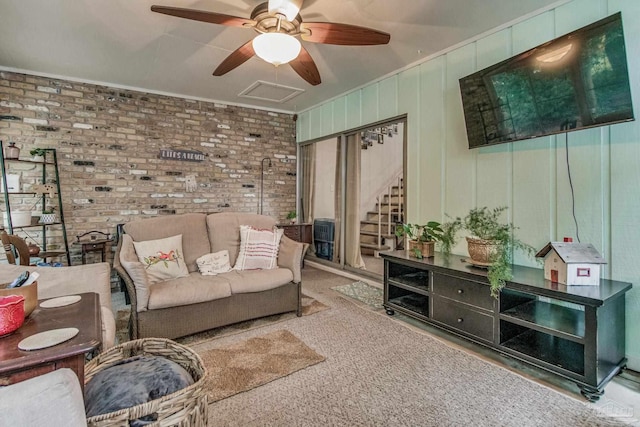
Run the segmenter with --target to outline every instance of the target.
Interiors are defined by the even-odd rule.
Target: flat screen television
[[[473,148],[509,142],[615,123],[634,120],[621,14],[617,13],[599,21],[548,42],[459,80],[469,147]]]

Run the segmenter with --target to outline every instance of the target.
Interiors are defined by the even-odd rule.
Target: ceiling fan
[[[304,22],[299,14],[303,0],[270,0],[255,7],[249,19],[213,12],[182,8],[154,5],[150,7],[152,11],[182,18],[235,27],[253,28],[259,35],[230,54],[213,72],[213,76],[221,76],[236,68],[255,55],[277,66],[288,62],[296,73],[313,86],[321,83],[320,74],[314,61],[308,52],[297,39],[298,36],[304,41],[327,44],[360,46],[388,44],[391,35],[373,29],[346,24],[327,22]]]

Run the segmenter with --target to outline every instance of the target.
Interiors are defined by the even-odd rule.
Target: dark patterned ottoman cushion
[[[85,402],[87,417],[105,414],[145,403],[180,390],[194,383],[192,377],[185,369],[175,362],[160,356],[136,356],[124,360],[95,374],[85,386]],[[154,416],[150,415],[131,422],[131,426],[143,426],[154,421]]]

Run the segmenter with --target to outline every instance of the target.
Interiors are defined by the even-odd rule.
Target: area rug
[[[238,333],[294,318],[296,317],[296,312],[288,312],[242,322],[217,328],[192,335],[176,339],[177,342],[186,345],[193,345],[211,339]],[[116,318],[116,338],[118,343],[129,341],[128,332],[129,310],[118,310]],[[301,299],[302,311],[302,316],[307,316],[328,309],[329,307],[313,298],[303,294]]]
[[[288,330],[278,330],[273,332],[237,343],[204,351],[199,354],[208,372],[203,386],[208,395],[209,403],[214,402],[245,391],[252,389],[316,364],[326,359],[310,348]]]
[[[364,303],[376,309],[381,309],[383,306],[383,290],[379,288],[370,285],[362,281],[358,281],[350,284],[331,287],[335,290],[349,297]]]

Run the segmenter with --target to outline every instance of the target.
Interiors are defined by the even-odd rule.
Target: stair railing
[[[382,245],[382,238],[383,226],[386,231],[385,235],[391,235],[395,234],[395,222],[391,220],[393,215],[392,210],[393,189],[395,186],[398,190],[397,199],[398,197],[398,220],[402,222],[403,214],[403,171],[401,170],[393,176],[393,177],[387,184],[382,192],[376,197],[378,210],[377,221],[377,233],[376,242],[378,246]],[[385,199],[386,195],[387,219],[386,224],[383,225],[382,217],[383,207],[383,202]]]

